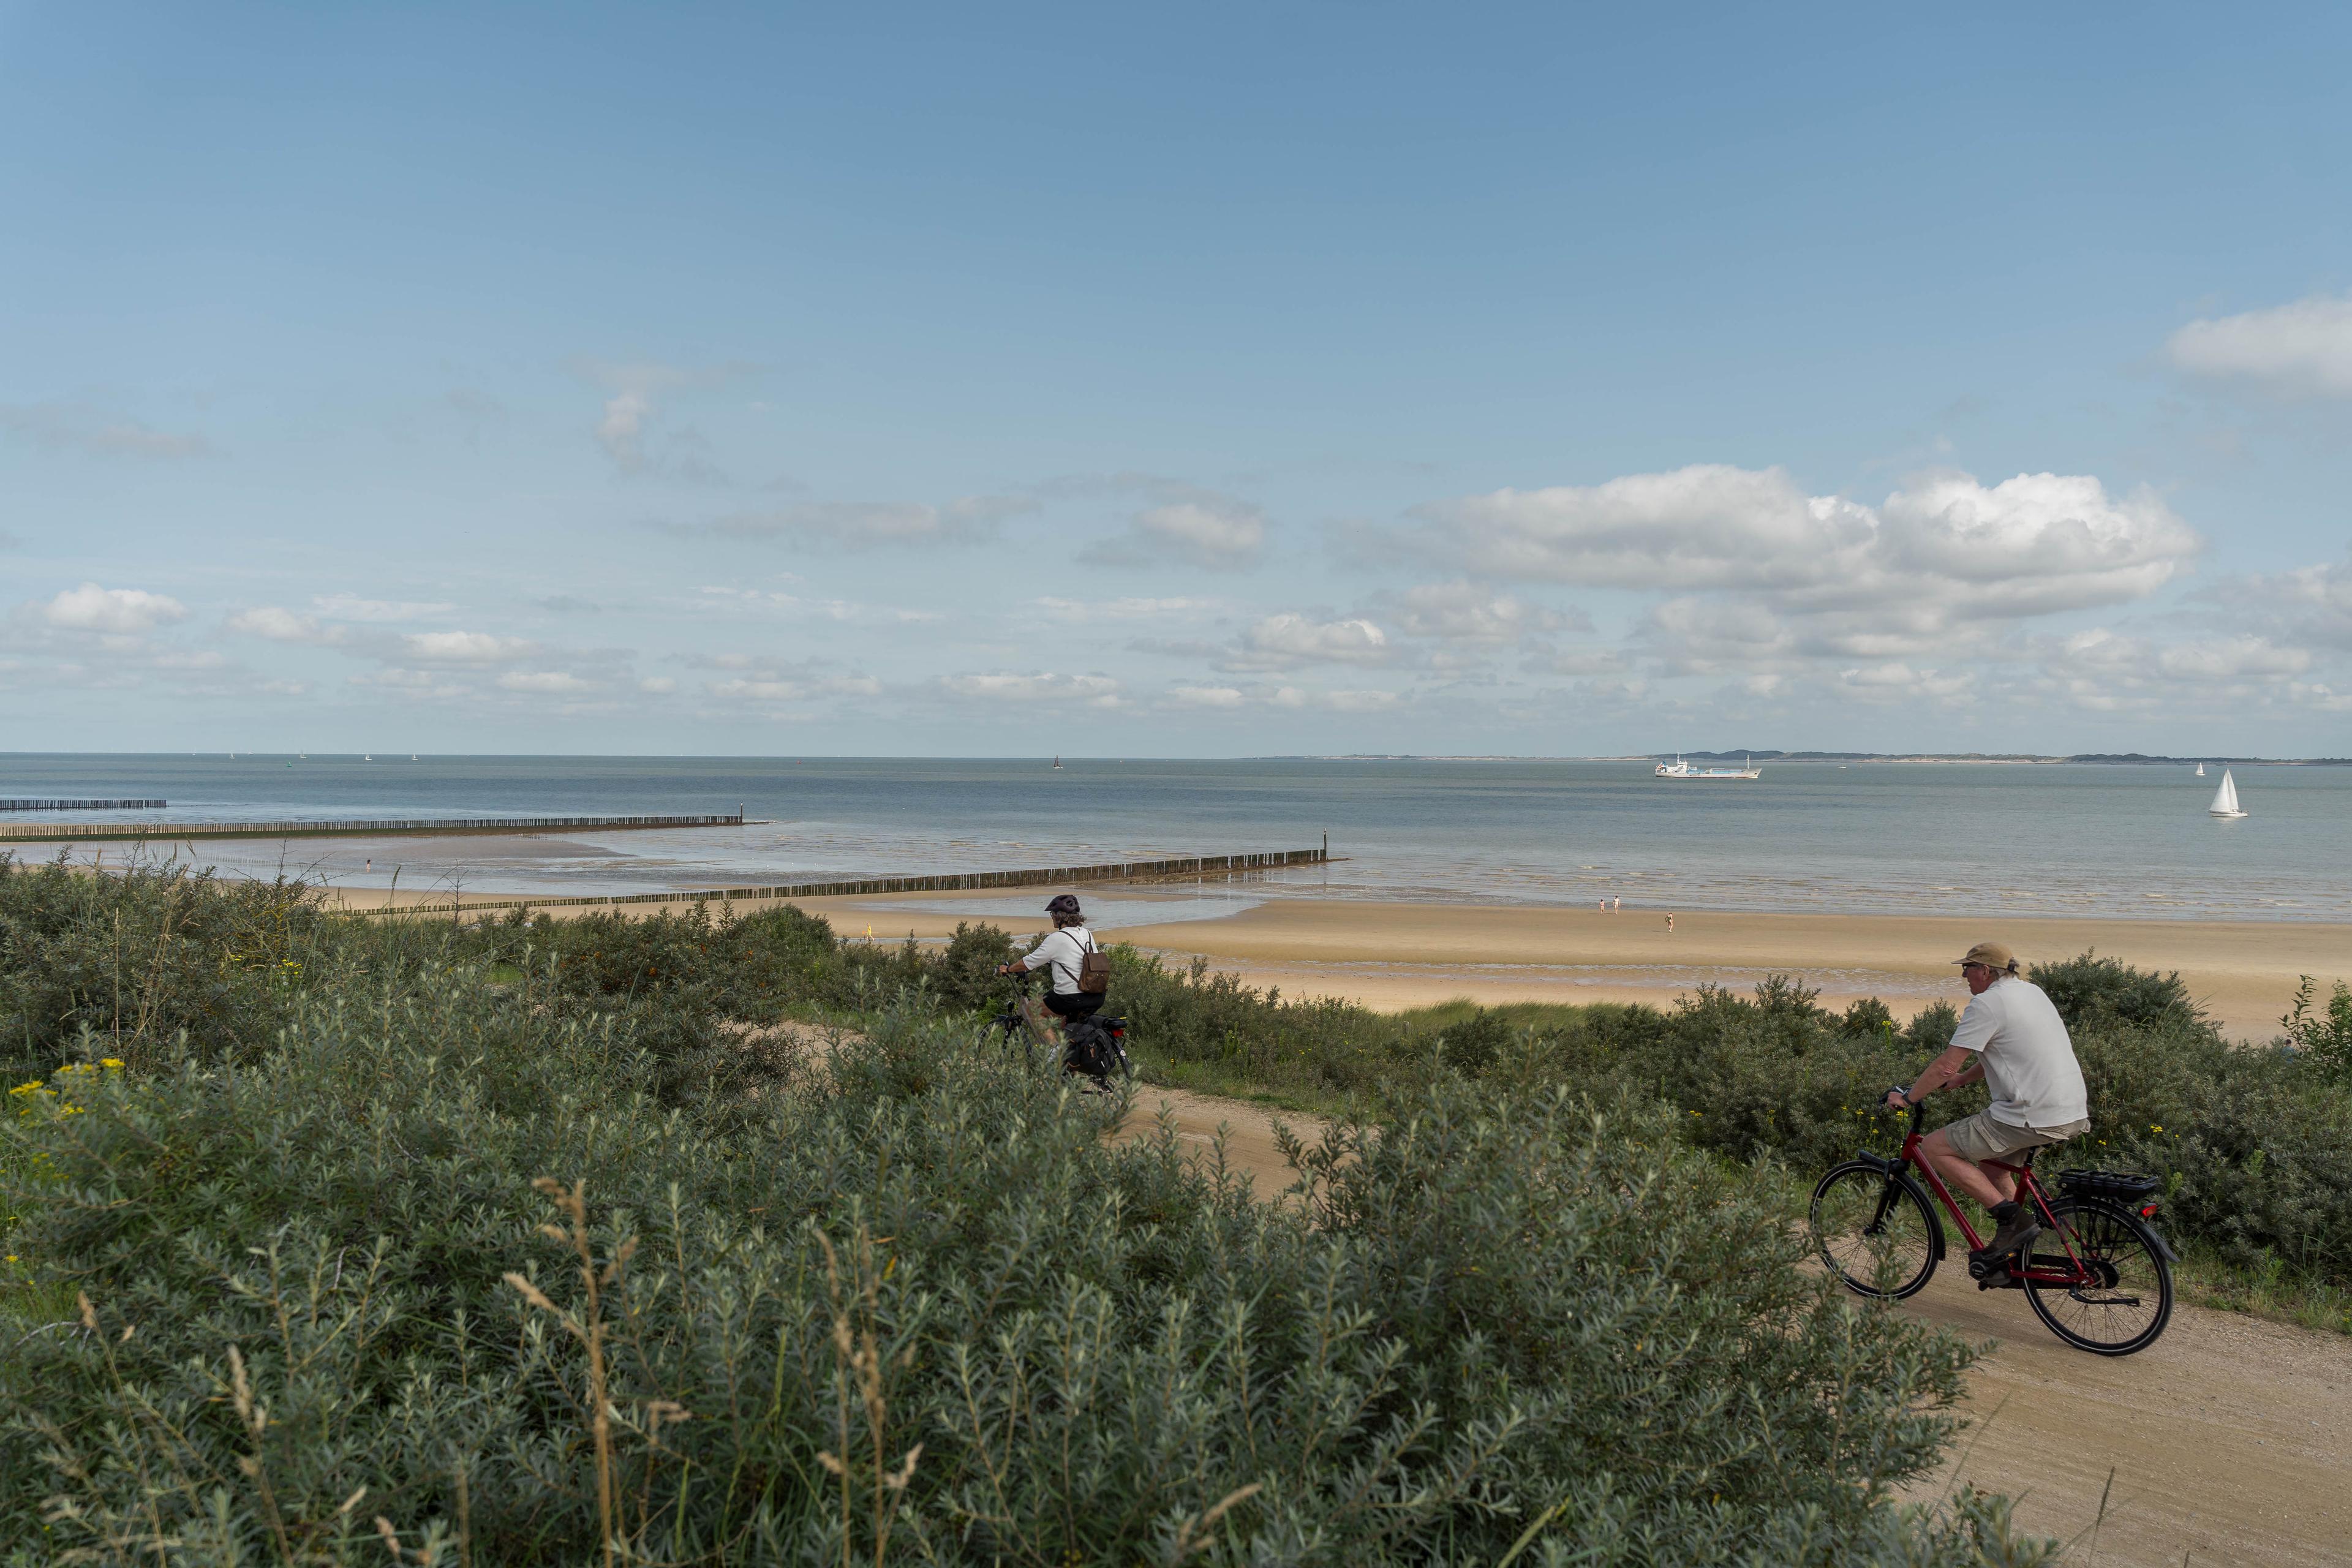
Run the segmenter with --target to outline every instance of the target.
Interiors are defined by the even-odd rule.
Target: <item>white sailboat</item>
[[[369,763],[373,763],[373,758],[372,754],[363,754],[363,762]]]
[[[2209,808],[2210,815],[2216,818],[2234,819],[2246,817],[2247,813],[2241,808],[2231,773],[2226,767],[2221,784]]]
[[[2201,777],[2206,776],[2206,771],[2203,763],[2201,762],[2197,764],[2195,771],[2195,776]]]

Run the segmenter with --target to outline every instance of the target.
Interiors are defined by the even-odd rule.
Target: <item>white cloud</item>
[[[360,688],[387,690],[404,697],[420,700],[446,700],[473,696],[471,689],[450,679],[447,673],[392,667],[375,672],[354,675],[347,679],[350,684]]]
[[[2242,635],[2160,644],[2105,628],[2093,628],[2072,635],[2060,643],[2048,660],[2056,668],[2099,675],[2134,687],[2152,684],[2213,685],[2276,681],[2308,671],[2315,660],[2307,649],[2280,646],[2265,637]]]
[[[497,683],[500,689],[520,693],[552,695],[575,695],[595,690],[594,684],[569,672],[556,671],[511,671],[499,677]]]
[[[62,591],[40,608],[40,614],[49,626],[67,630],[122,635],[136,635],[186,618],[188,611],[181,602],[170,596],[138,589],[108,589],[88,581],[78,587]]]
[[[1247,500],[1174,481],[1135,475],[1103,482],[1106,488],[1142,489],[1158,502],[1129,513],[1123,533],[1090,542],[1077,558],[1095,564],[1136,565],[1174,562],[1215,570],[1238,570],[1256,563],[1263,556],[1269,530],[1262,509]]]
[[[1570,677],[1585,677],[1620,672],[1625,668],[1624,657],[1615,650],[1603,648],[1577,648],[1543,653],[1528,660],[1525,667],[1532,671]]]
[[[796,679],[773,674],[714,682],[708,689],[709,694],[721,700],[768,702],[801,701],[829,697],[877,697],[882,694],[881,683],[868,676],[841,676]]]
[[[2167,353],[2175,364],[2196,374],[2263,384],[2274,391],[2295,395],[2352,396],[2352,295],[2340,299],[2316,296],[2290,304],[2215,319],[2201,319],[2180,327],[2167,342]]]
[[[1004,520],[1035,510],[1036,502],[1026,497],[978,495],[961,498],[943,506],[915,502],[803,502],[763,512],[736,514],[700,523],[654,522],[647,526],[676,536],[740,541],[782,541],[859,550],[900,545],[980,543],[994,537]]]
[[[1318,709],[1347,713],[1381,711],[1397,708],[1404,701],[1400,693],[1370,689],[1349,689],[1331,690],[1312,689],[1293,686],[1281,686],[1265,694],[1264,700],[1271,707],[1286,710]]]
[[[1700,465],[1666,473],[1627,476],[1598,486],[1496,491],[1420,508],[1423,549],[1486,574],[1685,593],[1713,590],[1760,595],[1788,612],[1884,619],[1888,608],[1933,601],[1938,620],[2008,618],[2137,599],[2161,586],[2199,547],[2197,537],[2149,493],[2113,500],[2095,478],[2024,473],[1990,488],[1964,474],[1930,474],[1892,495],[1876,510],[1836,497],[1806,497],[1782,470]]]
[[[674,678],[656,677],[639,680],[638,687],[639,691],[650,695],[670,695],[677,689],[677,682]]]
[[[1240,707],[1245,700],[1244,693],[1235,687],[1176,686],[1170,688],[1168,695],[1171,703],[1181,707],[1229,709]]]
[[[1969,697],[1973,679],[1965,672],[1912,668],[1908,664],[1898,661],[1874,666],[1848,668],[1839,672],[1838,681],[1847,693],[1870,700],[1883,702],[1930,700],[1946,704]]]
[[[72,404],[46,402],[31,404],[0,404],[0,429],[47,449],[73,449],[95,456],[172,459],[208,455],[212,448],[201,435],[162,431],[120,413]]]
[[[1236,670],[1268,670],[1292,668],[1317,663],[1370,665],[1389,662],[1394,651],[1382,628],[1369,619],[1359,617],[1320,622],[1300,614],[1286,612],[1264,617],[1252,626],[1221,664],[1221,668]]]
[[[2183,642],[2164,647],[2158,657],[2157,665],[2163,674],[2175,679],[2205,682],[2231,682],[2251,679],[2267,679],[2301,674],[2312,668],[2313,657],[2307,650],[2278,647],[2263,637],[2239,637]]]
[[[1045,595],[1033,601],[1034,605],[1058,619],[1085,622],[1135,619],[1147,616],[1213,614],[1224,608],[1223,601],[1192,597],[1125,597],[1097,600],[1076,600]]]
[[[431,662],[481,666],[517,661],[538,652],[538,645],[524,639],[479,632],[454,630],[405,634],[400,639],[409,658]]]
[[[806,616],[816,616],[838,622],[853,621],[869,613],[872,606],[842,599],[814,599],[779,591],[705,585],[698,590],[706,600],[733,609],[764,612],[772,610]]]
[[[226,624],[230,631],[278,642],[320,645],[338,643],[346,635],[343,627],[324,625],[318,618],[275,606],[260,606],[231,616]]]
[[[602,416],[593,429],[594,439],[624,471],[635,471],[644,466],[642,437],[644,423],[652,411],[652,401],[645,393],[634,391],[617,394],[606,401]]]
[[[2273,637],[2302,646],[2352,650],[2352,559],[2296,568],[2283,573],[2232,578],[2217,584],[2211,594],[2242,622],[2251,620]]]
[[[1049,672],[1037,674],[977,673],[942,677],[938,684],[949,695],[976,700],[1028,704],[1079,704],[1095,707],[1116,706],[1119,703],[1118,680],[1099,675],[1068,676]]]
[[[1511,595],[1501,595],[1466,581],[1414,586],[1402,595],[1400,628],[1409,636],[1481,644],[1514,644],[1533,633],[1557,629],[1569,622],[1559,615],[1534,607]]]
[[[314,596],[311,602],[314,611],[332,618],[349,621],[388,624],[440,617],[454,613],[455,606],[449,603],[388,601],[362,598],[346,593]]]

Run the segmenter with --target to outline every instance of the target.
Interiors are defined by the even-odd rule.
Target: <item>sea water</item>
[[[2236,767],[2245,820],[2218,823],[2206,814],[2215,780],[2173,765],[1771,763],[1756,781],[1660,781],[1646,762],[1275,759],[1219,761],[1047,760],[431,757],[0,755],[0,796],[164,796],[170,820],[682,814],[747,811],[743,828],[567,833],[541,838],[194,841],[178,853],[243,875],[306,868],[358,885],[461,885],[469,891],[604,893],[1019,868],[1318,846],[1328,832],[1333,863],[1251,879],[1248,896],[1566,903],[1622,899],[1627,908],[2352,920],[2352,768]]]

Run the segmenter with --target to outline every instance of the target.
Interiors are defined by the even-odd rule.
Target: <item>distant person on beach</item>
[[[1611,913],[1619,912],[1622,909],[1622,896],[1612,898],[1611,904]]]
[[[1885,1101],[1890,1109],[1906,1110],[1941,1089],[1986,1081],[1992,1098],[1988,1109],[1929,1133],[1919,1145],[1922,1156],[1948,1185],[1968,1194],[1991,1212],[1997,1229],[1975,1259],[1996,1264],[2032,1244],[2040,1227],[2032,1209],[2016,1202],[2014,1178],[1987,1169],[1983,1161],[2011,1162],[2029,1150],[2063,1142],[2088,1130],[2087,1089],[2064,1023],[2042,989],[2019,976],[2017,960],[2006,946],[1988,941],[1975,945],[1958,963],[1972,994],[1949,1046],[1907,1089],[1890,1089]]]
[[[1665,929],[1670,934],[1675,929],[1675,917],[1672,912],[1668,912],[1665,917]]]

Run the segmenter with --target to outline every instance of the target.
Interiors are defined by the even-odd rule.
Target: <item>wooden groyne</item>
[[[358,911],[370,914],[446,912],[724,901],[751,902],[877,894],[1040,887],[1072,882],[1123,881],[1231,874],[1326,863],[1330,858],[1327,847],[1129,861],[1085,866],[824,881],[785,885],[687,889],[617,895],[523,898],[420,904]]]
[[[142,823],[121,822],[0,826],[0,844],[136,839],[267,838],[329,837],[426,836],[589,830],[646,829],[741,826],[745,819],[740,812],[712,815],[493,818],[186,823]]]
[[[121,799],[68,799],[0,798],[0,812],[58,811],[68,810],[139,810],[164,808],[168,803],[163,799],[127,798]]]

